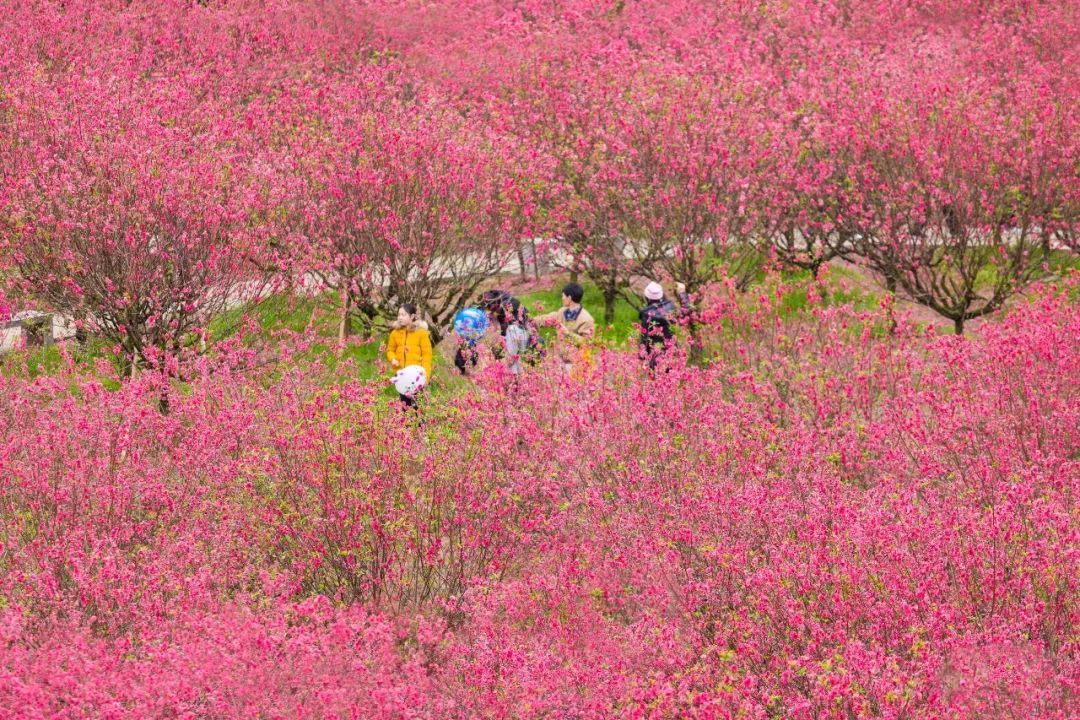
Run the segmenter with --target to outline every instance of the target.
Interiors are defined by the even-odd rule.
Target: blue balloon
[[[476,307],[466,307],[458,312],[454,318],[453,323],[454,330],[457,335],[466,341],[473,342],[480,339],[486,332],[488,325],[487,317],[484,311]]]

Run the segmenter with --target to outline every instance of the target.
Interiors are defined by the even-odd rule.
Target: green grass
[[[219,341],[241,331],[247,323],[254,322],[257,329],[245,338],[248,343],[273,343],[275,335],[283,331],[300,334],[311,325],[317,338],[304,358],[308,361],[320,365],[327,371],[324,376],[327,383],[348,379],[373,380],[386,376],[376,362],[382,357],[381,346],[385,343],[386,337],[377,333],[367,340],[354,334],[343,347],[338,344],[338,319],[334,298],[329,295],[315,298],[290,296],[281,294],[269,297],[252,306],[232,309],[210,324],[210,335],[213,341]],[[387,382],[380,392],[388,401],[397,399],[397,394]],[[433,395],[440,394],[435,384],[432,388]],[[272,382],[275,374],[271,372],[269,378]]]
[[[57,373],[65,363],[59,346],[49,345],[0,354],[0,374],[9,377],[25,377],[32,379],[43,375],[48,376]],[[95,372],[95,361],[101,358],[110,358],[105,342],[91,340],[83,347],[72,341],[68,343],[65,347],[74,365]]]
[[[376,333],[369,341],[354,336],[343,348],[337,344],[337,316],[334,297],[308,298],[275,295],[251,307],[234,309],[215,319],[210,326],[211,342],[229,338],[253,321],[255,330],[245,340],[253,344],[272,344],[276,334],[282,331],[301,332],[310,326],[318,338],[305,359],[323,366],[328,384],[346,379],[375,380],[388,378],[389,372],[380,364],[386,334]],[[583,303],[597,321],[598,338],[610,347],[628,347],[637,341],[638,310],[622,296],[616,299],[614,321],[609,325],[603,324],[603,297],[595,285],[585,282]],[[32,377],[55,372],[64,364],[59,349],[52,346],[0,356],[0,372]],[[877,295],[859,290],[858,277],[840,268],[832,268],[832,289],[826,304],[853,303],[857,309],[870,309],[878,303]],[[794,287],[782,297],[781,312],[785,317],[804,312],[808,305],[806,293],[810,278],[808,271],[784,273],[783,280]],[[436,349],[436,380],[431,389],[432,396],[455,394],[470,384],[457,374],[450,360]],[[545,312],[561,308],[561,281],[553,278],[548,289],[525,293],[519,296],[530,312],[538,314],[538,306]],[[69,345],[75,362],[93,371],[96,359],[110,356],[108,348],[101,343],[91,343],[85,348]],[[381,392],[389,401],[396,400],[396,394],[387,381]],[[556,337],[556,328],[544,328],[540,330],[547,340]],[[853,289],[842,291],[838,285],[845,279]],[[272,383],[276,375],[271,371],[265,380]]]
[[[1065,276],[1073,272],[1080,272],[1080,253],[1075,252],[1068,250],[1052,250],[1048,259],[1048,264],[1053,274]]]
[[[32,379],[42,375],[49,375],[55,373],[63,363],[59,348],[55,346],[45,346],[36,348],[30,348],[20,351],[9,352],[0,357],[0,367],[4,376],[24,376]]]
[[[830,270],[830,286],[827,296],[822,304],[826,306],[834,306],[850,304],[856,311],[866,311],[874,309],[880,301],[880,295],[865,291],[857,286],[858,276],[852,271],[833,266]],[[809,303],[807,292],[814,292],[811,273],[807,270],[785,271],[781,276],[785,284],[795,287],[786,291],[781,300],[779,309],[781,316],[786,318],[807,310]],[[846,283],[847,289],[841,288],[841,283]]]
[[[343,347],[338,344],[338,317],[334,297],[328,295],[317,298],[306,298],[278,295],[266,299],[250,309],[235,309],[212,325],[212,337],[220,339],[238,331],[245,312],[258,325],[258,331],[250,338],[250,342],[273,342],[274,334],[283,330],[300,333],[311,325],[318,339],[311,347],[306,359],[323,367],[327,384],[347,379],[372,380],[386,380],[379,393],[389,402],[396,402],[397,394],[389,382],[389,369],[382,366],[383,352],[387,338],[386,333],[376,332],[368,340],[354,334]],[[434,361],[434,372],[437,381],[431,385],[430,392],[433,397],[457,392],[468,383],[456,373],[449,359],[444,359],[436,349]]]
[[[300,331],[312,322],[318,336],[326,340],[313,346],[310,359],[320,363],[328,370],[328,377],[333,378],[339,369],[363,381],[385,377],[378,364],[386,337],[377,333],[369,342],[353,338],[343,350],[337,346],[337,320],[331,297],[322,299],[275,297],[265,301],[252,310],[252,314],[258,323],[263,341],[271,338],[274,332],[281,329]],[[598,288],[592,283],[582,282],[585,293],[583,304],[597,321],[598,337],[604,344],[613,347],[628,347],[637,341],[638,310],[622,296],[616,299],[614,321],[609,325],[603,324],[603,298]],[[856,286],[857,275],[838,268],[832,271],[833,287],[825,304],[831,305],[852,302],[857,309],[867,310],[877,306],[879,296],[859,290]],[[799,286],[788,291],[782,299],[781,312],[785,317],[805,311],[808,304],[806,295],[810,274],[804,270],[785,274],[783,278],[786,283]],[[432,396],[453,394],[468,386],[468,381],[458,375],[449,360],[436,350],[435,375],[437,380],[431,387]],[[531,313],[549,312],[561,307],[561,281],[552,280],[549,289],[525,293],[518,296]],[[553,340],[558,335],[554,327],[543,327],[540,334],[547,340]],[[382,392],[390,400],[397,396],[388,383]],[[236,324],[237,315],[223,319],[219,327]],[[838,282],[846,280],[852,287],[847,290],[840,290]]]
[[[582,302],[583,306],[590,312],[596,321],[598,338],[608,345],[621,347],[637,335],[634,326],[638,320],[638,311],[622,295],[616,299],[614,320],[609,326],[603,323],[604,304],[602,295],[595,285],[588,283],[581,283],[585,293]],[[561,290],[563,283],[554,283],[551,289],[544,291],[537,291],[518,297],[531,313],[549,312],[562,307]],[[547,341],[555,337],[557,333],[556,328],[541,328],[541,334]],[[539,312],[533,310],[539,303],[544,309]]]
[[[245,306],[231,309],[213,320],[209,326],[211,340],[220,340],[237,332],[245,318],[253,319],[260,328],[260,335],[268,337],[271,333],[282,330],[300,332],[304,330],[314,317],[315,327],[320,335],[332,335],[336,329],[336,318],[332,317],[330,300],[276,294],[250,306]]]
[[[267,298],[252,306],[232,309],[213,321],[210,326],[210,338],[216,342],[241,331],[245,323],[253,321],[258,330],[248,337],[249,342],[272,342],[275,335],[283,331],[301,333],[311,324],[317,337],[323,340],[315,343],[311,349],[311,358],[319,360],[328,370],[334,370],[352,360],[356,362],[362,375],[374,377],[374,367],[369,374],[362,369],[370,367],[379,354],[379,342],[385,338],[374,337],[368,342],[354,335],[343,349],[337,345],[338,322],[333,299],[329,296],[314,298],[292,296],[279,294]]]

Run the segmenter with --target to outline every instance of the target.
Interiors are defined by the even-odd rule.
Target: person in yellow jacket
[[[397,320],[392,326],[387,345],[387,359],[395,372],[406,366],[417,365],[423,366],[428,384],[432,380],[432,349],[428,325],[419,318],[417,307],[411,303],[404,303],[399,310]],[[406,408],[416,407],[417,396],[399,395]]]

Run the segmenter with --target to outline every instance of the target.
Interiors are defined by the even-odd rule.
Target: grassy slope
[[[638,319],[638,310],[621,297],[616,302],[614,323],[603,326],[603,298],[594,285],[582,284],[586,291],[583,304],[596,320],[599,338],[606,344],[613,346],[622,346],[634,336],[634,326]],[[549,312],[562,307],[561,294],[562,283],[553,283],[550,290],[531,292],[520,297],[531,313]],[[541,333],[547,338],[554,337],[555,330],[544,328]]]
[[[269,339],[276,330],[287,329],[298,332],[312,323],[319,337],[325,339],[312,349],[317,360],[332,370],[351,360],[360,378],[371,379],[381,374],[376,364],[384,338],[378,336],[368,343],[355,338],[343,350],[337,347],[334,301],[320,302],[313,299],[275,296],[258,305],[251,314],[258,325],[263,339]],[[881,291],[869,276],[858,270],[835,263],[830,270],[831,304],[853,302],[858,309],[869,309],[875,306]],[[0,354],[0,374],[36,376],[56,372],[64,362],[59,349],[55,346]],[[624,299],[618,298],[615,320],[610,326],[599,328],[601,340],[612,346],[625,346],[633,337],[638,311]],[[521,293],[520,297],[532,312],[540,305],[547,312],[561,306],[561,278],[551,278],[547,283],[549,289]],[[71,343],[67,346],[74,363],[92,369],[98,360],[109,356],[108,347],[101,343],[90,342],[84,349]],[[1050,257],[1051,271],[1055,273],[1080,272],[1080,255],[1058,249]],[[211,337],[218,340],[235,332],[243,311],[234,309],[211,324]],[[921,306],[906,304],[913,309],[920,324],[935,323],[940,333],[953,333],[952,325]],[[803,311],[807,304],[805,292],[796,290],[788,293],[782,301],[782,312],[787,315]],[[586,295],[583,303],[600,322],[603,312],[603,301],[595,286],[585,283]],[[810,278],[807,272],[785,273],[785,280],[794,285],[805,284]],[[984,284],[995,280],[993,270],[985,270],[980,279]],[[453,375],[445,371],[449,364],[445,356],[440,363],[440,376]],[[544,336],[551,337],[554,331],[545,329]]]
[[[311,359],[321,363],[330,371],[347,366],[363,380],[384,376],[386,369],[379,366],[385,337],[378,335],[367,341],[354,337],[343,349],[337,345],[337,320],[332,303],[310,298],[281,296],[269,298],[250,310],[250,318],[259,328],[252,340],[271,342],[275,332],[282,330],[301,332],[310,325],[320,340],[312,347]],[[616,304],[614,323],[602,326],[603,300],[596,287],[586,283],[584,304],[597,320],[600,339],[609,346],[624,347],[635,342],[638,310],[620,296]],[[55,372],[63,362],[60,351],[56,346],[0,355],[0,371],[7,375],[24,373],[32,377]],[[833,271],[833,302],[839,303],[851,301],[862,307],[871,307],[877,302],[875,297],[859,290],[849,271],[839,269]],[[561,307],[561,282],[553,279],[547,289],[523,293],[518,296],[533,314]],[[446,342],[437,352],[436,375],[439,381],[432,389],[437,394],[441,385],[451,392],[461,384],[448,359],[452,351]],[[245,310],[238,309],[227,313],[210,324],[211,340],[220,340],[237,332]],[[100,343],[91,343],[84,349],[72,343],[68,345],[72,360],[90,369],[98,359],[108,357],[108,348]],[[807,306],[805,291],[797,290],[786,294],[782,304],[784,314],[801,312]],[[788,275],[787,280],[799,284],[809,279],[805,272]],[[555,329],[545,328],[541,333],[547,338],[554,338]],[[395,397],[392,389],[387,386],[386,397]]]

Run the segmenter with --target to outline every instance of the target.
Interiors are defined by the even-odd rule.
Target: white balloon
[[[405,396],[410,397],[414,395],[426,385],[427,378],[423,367],[418,365],[411,365],[405,367],[398,371],[393,380],[394,386],[398,393]]]

